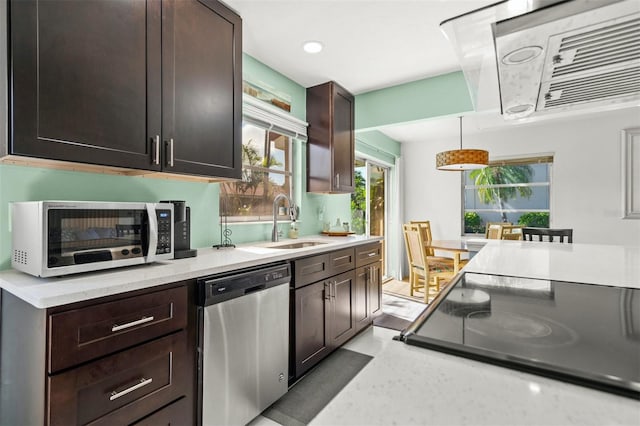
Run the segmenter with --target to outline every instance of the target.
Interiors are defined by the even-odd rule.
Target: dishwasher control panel
[[[199,303],[200,306],[206,306],[218,303],[276,286],[289,283],[291,279],[291,271],[289,263],[280,263],[282,264],[267,265],[247,270],[237,271],[229,274],[219,275],[215,275],[198,279]]]

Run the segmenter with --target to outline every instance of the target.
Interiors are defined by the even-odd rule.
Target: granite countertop
[[[636,425],[640,423],[640,404],[632,399],[552,379],[397,342],[392,342],[385,347],[323,410],[310,424],[315,425],[422,425],[426,424],[481,425]],[[490,241],[463,269],[470,272],[506,275],[640,288],[640,247],[629,247],[583,244],[554,244],[534,242],[502,241]]]
[[[262,242],[239,245],[235,248],[216,249],[212,248],[198,249],[197,257],[192,258],[162,261],[139,266],[119,268],[90,273],[85,273],[49,278],[38,278],[13,269],[0,272],[0,287],[36,307],[43,309],[116,294],[158,286],[164,284],[242,269],[279,261],[289,260],[334,250],[382,240],[380,237],[353,236],[339,237],[315,236],[291,240],[281,240],[280,244],[310,241],[320,241],[324,244],[296,249],[278,249],[265,247],[276,243]]]

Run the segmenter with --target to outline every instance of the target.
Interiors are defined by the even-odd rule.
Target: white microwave
[[[153,262],[157,260],[173,259],[174,244],[173,239],[173,204],[167,203],[96,202],[73,201],[13,202],[11,207],[12,223],[12,250],[11,263],[13,268],[35,276],[44,277],[57,276]]]

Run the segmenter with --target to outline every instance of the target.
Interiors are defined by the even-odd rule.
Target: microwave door
[[[148,240],[147,223],[148,213],[145,204],[126,203],[103,203],[77,202],[65,204],[61,202],[50,206],[45,210],[47,234],[45,245],[46,249],[45,256],[47,275],[63,275],[68,273],[85,272],[119,266],[124,266],[144,263]]]

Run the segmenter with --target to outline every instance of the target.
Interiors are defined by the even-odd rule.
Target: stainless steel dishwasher
[[[199,385],[199,418],[202,425],[245,425],[287,392],[288,371],[289,315],[289,285],[291,276],[289,263],[282,263],[265,266],[228,275],[218,275],[198,279],[199,303],[198,363]]]

